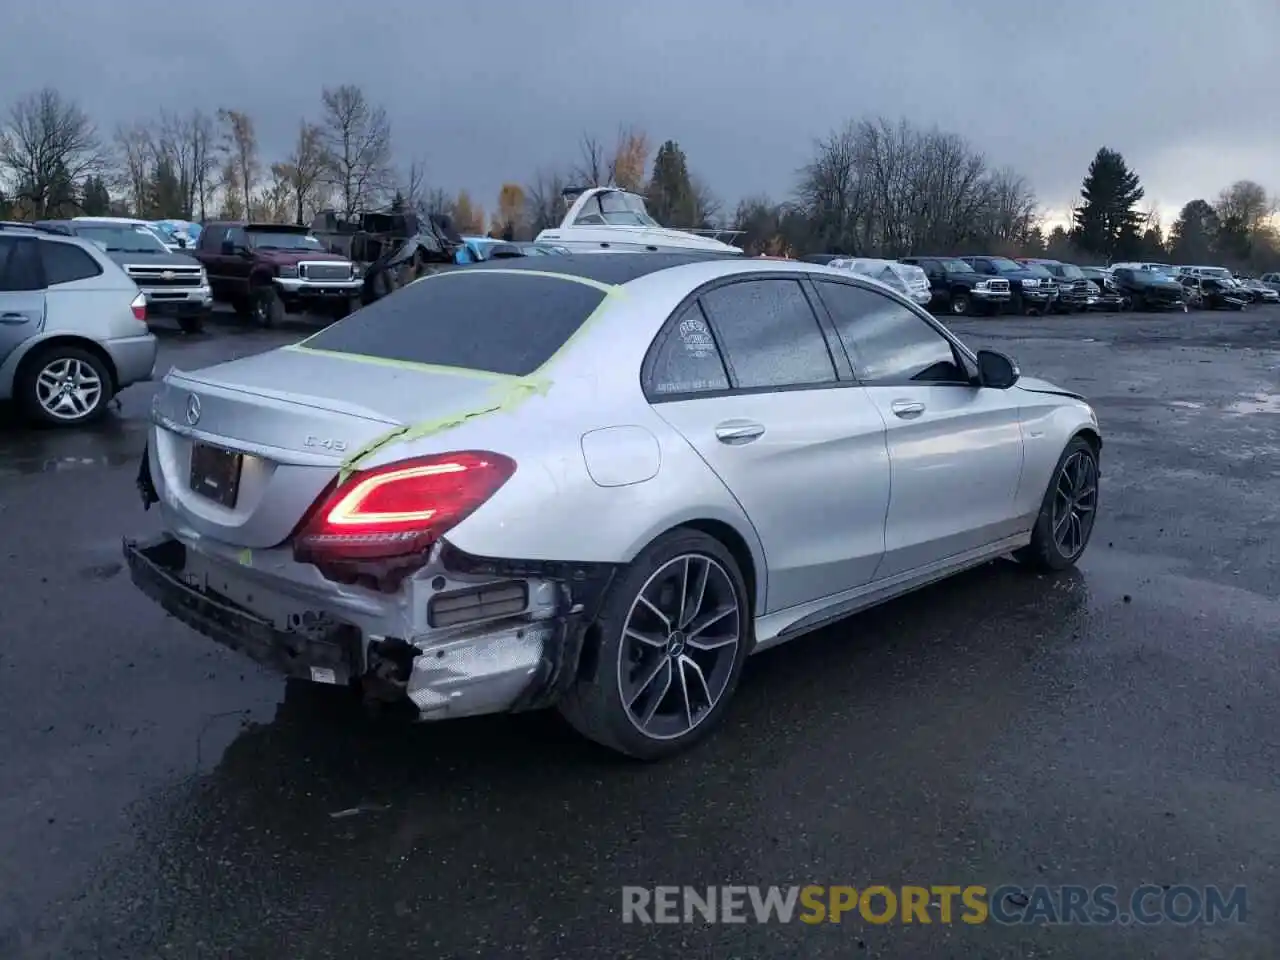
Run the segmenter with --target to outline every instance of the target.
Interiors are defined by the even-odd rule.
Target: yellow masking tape
[[[345,482],[363,460],[390,443],[420,439],[460,425],[479,416],[513,410],[526,399],[535,395],[545,395],[553,384],[545,373],[577,338],[584,334],[610,306],[626,295],[622,286],[604,284],[569,275],[538,271],[512,270],[488,270],[493,273],[531,274],[581,282],[606,291],[606,296],[568,340],[534,372],[522,378],[448,367],[437,368],[441,372],[480,376],[496,380],[489,401],[476,408],[421,423],[398,427],[373,440],[350,455],[341,465],[338,482]],[[431,365],[404,363],[404,368],[433,369]],[[311,350],[299,344],[292,349]]]
[[[525,378],[512,378],[510,383],[495,385],[488,402],[472,410],[459,412],[425,422],[398,427],[375,439],[349,456],[343,463],[339,473],[338,482],[343,483],[358,467],[359,463],[383,447],[393,442],[407,442],[429,436],[460,425],[467,421],[487,414],[510,411],[530,396],[547,393],[552,383],[548,380],[532,375]]]

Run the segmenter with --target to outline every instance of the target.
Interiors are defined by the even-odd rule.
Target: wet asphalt
[[[132,386],[106,424],[82,433],[33,431],[5,418],[0,428],[0,957],[114,958],[285,957],[557,957],[1264,958],[1280,951],[1280,308],[1250,313],[957,321],[969,342],[1010,352],[1025,371],[1089,395],[1105,431],[1101,517],[1080,569],[1049,578],[1003,560],[751,660],[727,724],[697,751],[661,765],[631,765],[578,740],[549,714],[406,726],[367,719],[336,691],[285,684],[167,618],[130,585],[119,555],[120,536],[154,531],[132,487],[152,386]],[[1248,886],[1248,921],[1207,926],[1010,926],[829,924],[640,926],[620,922],[621,886],[741,884],[1030,884]],[[301,331],[251,332],[220,324],[199,337],[165,336],[160,367],[192,368],[294,341]]]

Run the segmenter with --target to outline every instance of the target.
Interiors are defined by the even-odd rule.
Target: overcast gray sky
[[[0,87],[9,96],[51,83],[82,104],[103,128],[164,109],[233,107],[252,113],[268,160],[286,152],[300,115],[318,113],[320,87],[354,82],[389,110],[399,160],[425,159],[432,187],[465,189],[490,208],[503,180],[526,180],[536,168],[571,162],[584,130],[611,141],[619,123],[641,126],[654,142],[677,139],[698,174],[730,205],[746,193],[787,194],[815,139],[851,118],[876,113],[944,127],[967,137],[996,163],[1013,165],[1031,179],[1045,208],[1059,211],[1071,201],[1091,155],[1103,144],[1121,151],[1141,176],[1151,201],[1168,210],[1246,176],[1280,192],[1280,2],[1276,0],[922,0],[822,2],[818,0],[650,0],[641,4],[577,0],[364,0],[360,3],[283,0],[109,0],[13,0],[5,6]]]

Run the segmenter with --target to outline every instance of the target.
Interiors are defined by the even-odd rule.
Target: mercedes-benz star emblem
[[[192,393],[188,398],[186,406],[186,420],[189,425],[194,426],[199,422],[201,415],[201,404],[198,396]]]

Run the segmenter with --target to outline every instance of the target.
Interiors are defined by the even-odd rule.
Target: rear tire
[[[1052,474],[1034,527],[1030,544],[1014,552],[1015,559],[1043,571],[1059,571],[1074,565],[1088,546],[1097,515],[1099,481],[1098,460],[1093,446],[1081,437],[1076,437],[1066,446]]]
[[[654,760],[676,754],[702,739],[720,722],[737,685],[752,640],[751,604],[743,576],[729,551],[715,538],[696,530],[681,527],[656,539],[623,571],[610,590],[591,629],[596,646],[588,675],[580,677],[558,705],[559,712],[583,736],[633,759]]]
[[[111,375],[103,361],[92,353],[80,347],[55,345],[38,352],[24,363],[16,388],[16,398],[27,416],[35,422],[48,426],[62,428],[76,427],[99,419],[105,415],[114,392]]]

